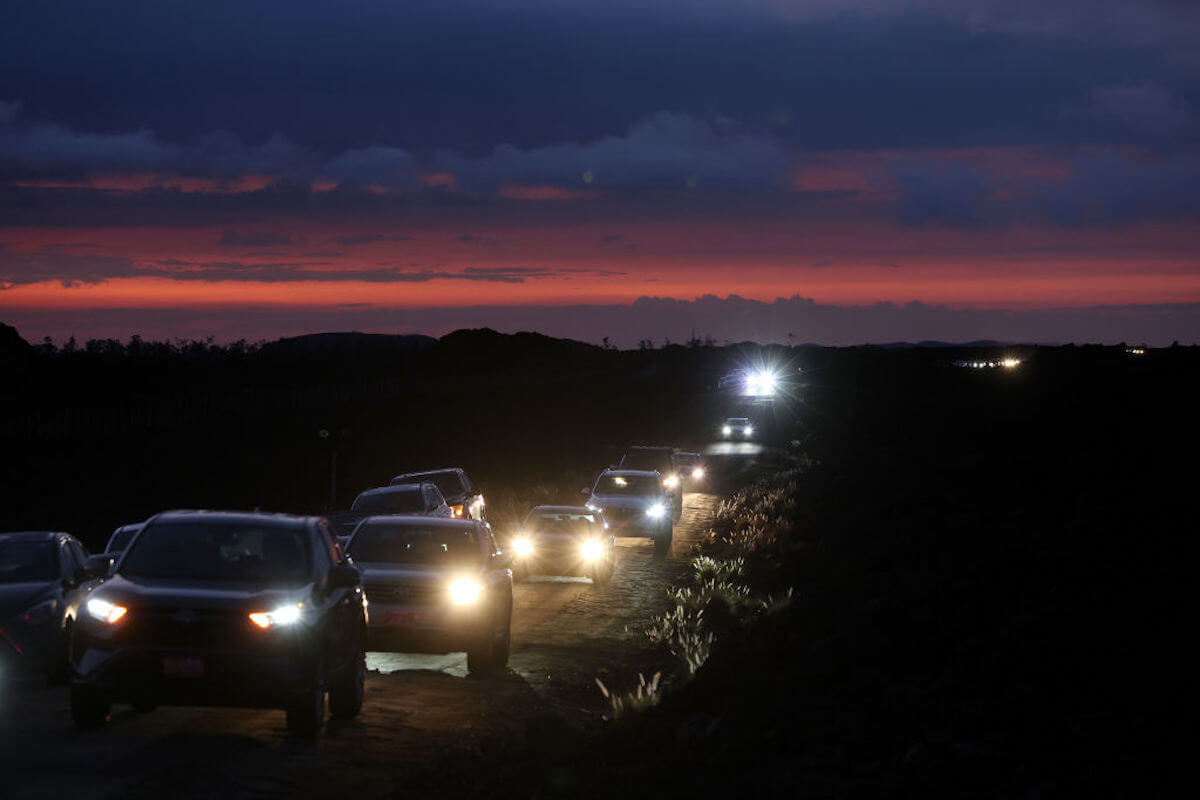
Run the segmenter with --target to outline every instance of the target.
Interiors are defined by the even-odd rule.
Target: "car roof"
[[[481,526],[480,521],[472,519],[454,519],[438,517],[430,517],[410,515],[372,515],[363,519],[360,526],[375,522],[383,522],[403,526],[444,528],[453,529],[476,530]]]
[[[9,541],[52,541],[60,537],[66,537],[71,536],[65,532],[53,531],[15,531],[0,533],[0,540]]]
[[[461,473],[463,468],[453,467],[441,468],[402,473],[394,477],[393,480],[408,478],[418,478],[423,476],[439,474],[454,473]]]
[[[749,417],[728,417],[725,421],[749,421]]]
[[[113,531],[113,535],[121,533],[133,531],[135,532],[141,529],[147,523],[143,522],[139,522],[137,523],[126,524],[119,527]]]
[[[407,493],[417,491],[426,483],[425,481],[417,483],[389,485],[389,486],[370,488],[359,493],[358,497],[379,494],[402,493]]]
[[[174,522],[179,521],[193,522],[274,524],[282,528],[304,526],[318,518],[274,512],[206,510],[174,510],[159,513],[142,525],[160,521]]]
[[[681,457],[699,458],[702,455],[698,452],[688,451],[679,451],[675,453],[675,455]]]
[[[643,476],[661,478],[661,474],[655,470],[610,469],[605,469],[601,475],[631,476]]]

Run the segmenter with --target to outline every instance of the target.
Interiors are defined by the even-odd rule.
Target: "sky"
[[[1200,23],[1200,4],[1178,0],[694,0],[437,0],[157,0],[102,4],[80,0],[45,0],[7,7],[0,37],[0,318],[31,340],[106,337],[261,339],[327,330],[430,333],[483,326],[632,344],[701,337],[843,344],[924,340],[1200,342]]]

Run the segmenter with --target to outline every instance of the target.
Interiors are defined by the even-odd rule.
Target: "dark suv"
[[[683,501],[683,483],[675,462],[673,447],[651,446],[634,446],[628,448],[617,466],[621,470],[646,471],[657,471],[662,477],[662,485],[671,497],[673,517],[677,519],[681,516]]]
[[[394,486],[426,482],[432,482],[438,487],[452,511],[455,518],[468,518],[481,520],[486,518],[486,505],[481,491],[474,487],[467,473],[461,468],[445,468],[441,469],[401,474],[393,478],[389,483]]]
[[[362,706],[365,665],[366,604],[359,571],[341,557],[327,522],[320,518],[260,513],[191,511],[162,513],[149,520],[118,562],[111,577],[94,590],[82,608],[73,632],[71,712],[79,727],[102,725],[115,701],[129,701],[137,711],[152,711],[158,704],[231,706],[286,709],[288,729],[295,735],[316,736],[325,716],[326,692],[333,716],[354,717]]]

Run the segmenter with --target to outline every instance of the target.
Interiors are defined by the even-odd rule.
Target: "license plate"
[[[203,677],[205,664],[202,659],[187,657],[168,657],[163,659],[163,675],[169,677],[195,679]]]

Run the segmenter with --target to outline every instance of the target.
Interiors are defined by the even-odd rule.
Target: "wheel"
[[[69,620],[64,627],[61,644],[56,650],[47,668],[47,681],[52,686],[61,686],[66,684],[70,681],[71,675],[70,652],[71,624]]]
[[[288,732],[293,736],[310,738],[318,735],[325,716],[325,701],[326,689],[323,669],[318,673],[316,685],[293,700],[286,710]]]
[[[673,528],[669,526],[654,538],[654,553],[656,557],[664,557],[669,554],[673,537]]]
[[[330,685],[329,692],[329,703],[331,716],[342,719],[349,719],[357,716],[363,705],[366,669],[365,664],[365,652],[360,650],[354,659],[353,663],[345,667],[341,676]]]
[[[154,700],[150,698],[137,698],[131,701],[131,706],[136,713],[143,714],[151,713],[157,709],[158,703]]]
[[[511,621],[505,625],[504,631],[481,638],[476,645],[467,651],[467,660],[468,672],[475,675],[487,675],[496,670],[502,670],[507,666],[511,647]]]
[[[102,726],[107,720],[111,711],[112,702],[110,697],[106,694],[90,687],[79,685],[72,685],[70,695],[71,716],[76,726],[82,729],[88,729]]]

